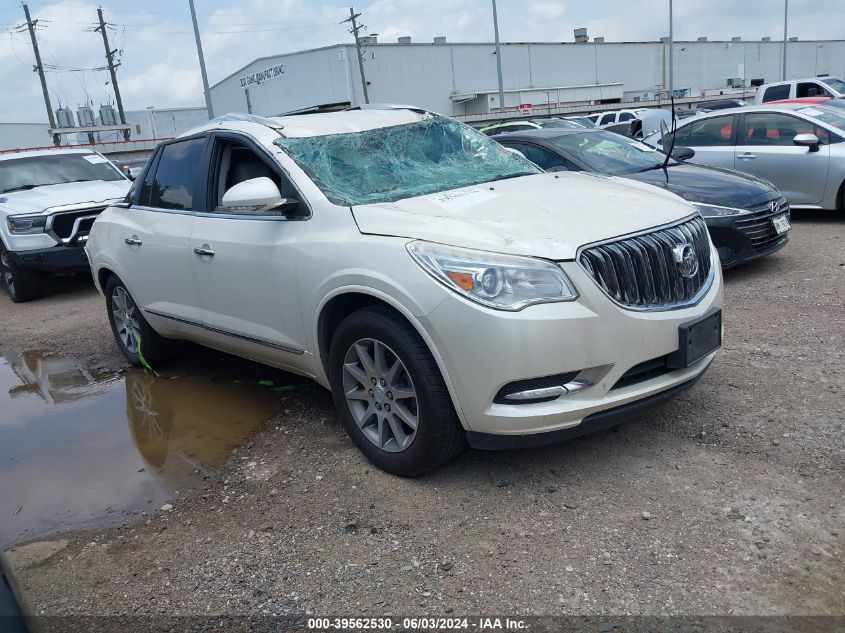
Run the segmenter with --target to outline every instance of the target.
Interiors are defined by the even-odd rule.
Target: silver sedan
[[[676,132],[675,147],[690,147],[696,152],[690,162],[736,169],[771,181],[782,193],[793,208],[818,208],[841,211],[845,206],[845,110],[824,105],[781,104],[732,108],[699,115],[680,122]],[[655,132],[646,138],[644,142],[661,149],[670,142],[670,136]]]

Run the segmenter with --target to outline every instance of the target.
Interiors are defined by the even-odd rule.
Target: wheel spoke
[[[401,403],[395,403],[392,409],[393,414],[406,425],[415,431],[416,431],[418,423],[417,416],[413,414]]]
[[[384,345],[377,341],[374,341],[373,348],[373,354],[375,369],[375,371],[380,377],[384,377],[388,369],[385,355],[386,349]]]
[[[362,428],[366,426],[371,417],[376,414],[376,410],[371,403],[360,416],[356,421],[359,427]]]
[[[405,449],[410,435],[402,429],[402,425],[395,415],[389,415],[388,420],[391,431],[400,450]]]
[[[367,374],[373,374],[375,369],[373,360],[370,356],[368,350],[364,346],[359,343],[355,343],[355,348],[358,358],[364,370]]]
[[[345,393],[345,398],[355,400],[369,401],[371,397],[366,389],[354,388]]]
[[[352,363],[344,363],[344,370],[362,385],[366,388],[369,388],[370,382],[365,372],[354,362]]]
[[[398,400],[416,398],[416,392],[412,388],[400,387],[395,387],[390,391],[392,391],[393,399]]]

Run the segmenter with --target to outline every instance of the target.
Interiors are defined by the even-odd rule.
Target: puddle
[[[33,352],[19,354],[6,352],[0,356],[0,551],[16,542],[67,529],[125,522],[128,516],[157,509],[169,499],[203,483],[203,477],[226,463],[233,448],[246,440],[279,409],[285,394],[265,386],[269,377],[276,384],[304,381],[293,376],[220,355],[192,365],[172,368],[158,379],[141,370],[132,370],[122,375],[93,373],[72,360]],[[257,384],[263,376],[265,387]]]

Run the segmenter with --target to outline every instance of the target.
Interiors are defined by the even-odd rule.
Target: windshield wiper
[[[663,169],[667,166],[662,163],[658,163],[651,166],[647,167],[637,170],[636,174],[637,173],[641,173],[653,170],[659,169]]]
[[[5,193],[26,190],[30,190],[41,185],[27,184],[2,190],[0,193]]]

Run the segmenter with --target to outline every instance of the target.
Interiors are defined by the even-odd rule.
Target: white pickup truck
[[[0,277],[12,301],[23,302],[40,296],[46,290],[46,276],[50,274],[86,272],[89,268],[83,247],[94,220],[104,208],[125,197],[132,182],[110,161],[99,153],[84,149],[51,149],[40,151],[28,151],[0,154]]]

